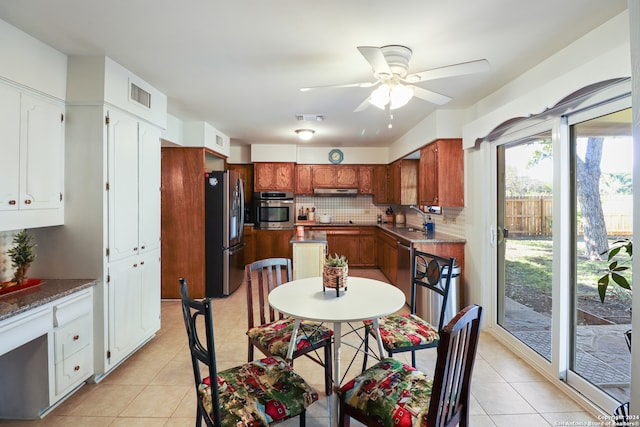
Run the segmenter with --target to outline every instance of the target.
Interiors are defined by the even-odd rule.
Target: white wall
[[[393,143],[389,148],[389,161],[395,161],[419,149],[425,145],[437,139],[458,138],[462,138],[462,129],[465,123],[472,119],[471,110],[436,110],[408,132]]]
[[[2,59],[0,63],[0,78],[35,90],[64,101],[66,95],[67,69],[67,56],[5,22],[0,19],[0,52],[2,52]]]
[[[478,103],[474,108],[479,113],[478,117],[463,127],[463,144],[467,148],[476,146],[476,140],[485,136],[494,128],[508,119],[540,113],[574,91],[590,84],[613,78],[630,76],[630,57],[628,13],[624,12],[583,37]],[[490,230],[493,219],[489,217],[491,198],[486,195],[491,189],[491,159],[485,143],[465,151],[465,178],[466,228],[465,275],[468,283],[477,284],[464,291],[471,301],[490,307],[487,291],[491,276],[490,256],[493,250],[489,244]]]

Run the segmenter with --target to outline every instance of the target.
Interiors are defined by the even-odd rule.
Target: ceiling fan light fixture
[[[413,89],[401,84],[391,84],[384,83],[373,91],[369,99],[370,103],[380,109],[385,109],[388,104],[391,110],[399,108],[407,104],[413,96]]]
[[[390,86],[385,83],[381,85],[371,93],[369,100],[370,103],[380,109],[384,110],[390,99]]]
[[[310,140],[313,136],[315,132],[314,130],[310,129],[296,129],[295,132],[301,140],[306,141]]]
[[[413,89],[403,85],[399,84],[392,87],[390,94],[390,109],[393,110],[405,106],[412,98],[414,93]]]

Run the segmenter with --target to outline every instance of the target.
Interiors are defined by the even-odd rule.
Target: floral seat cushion
[[[431,379],[421,372],[412,367],[392,358],[386,358],[342,386],[338,392],[340,399],[348,405],[361,411],[367,415],[376,419],[381,426],[388,427],[426,427],[425,420],[429,407],[433,384]]]
[[[218,373],[218,386],[221,415],[222,427],[242,427],[267,426],[277,421],[287,419],[298,415],[307,407],[318,399],[318,393],[307,384],[281,357],[271,357],[252,362],[227,370]],[[212,413],[212,401],[210,383],[208,376],[199,387],[199,395],[207,412]]]
[[[248,336],[259,343],[264,347],[273,355],[282,357],[286,357],[294,326],[294,319],[290,318],[286,318],[274,322],[252,328],[247,331]],[[302,321],[300,329],[296,337],[295,350],[300,350],[316,344],[329,338],[333,335],[333,331],[316,322]]]
[[[430,344],[439,340],[438,330],[429,323],[415,315],[405,314],[394,314],[381,318],[379,322],[381,339],[385,347],[392,350],[407,347],[411,347]],[[368,330],[372,330],[372,322],[368,320],[364,322]]]

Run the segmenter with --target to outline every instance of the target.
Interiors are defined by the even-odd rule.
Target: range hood
[[[317,196],[358,196],[358,188],[314,188],[314,195]]]

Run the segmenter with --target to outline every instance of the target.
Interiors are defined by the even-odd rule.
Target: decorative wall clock
[[[333,164],[340,164],[343,160],[344,156],[342,151],[338,149],[334,149],[329,152],[329,161]]]

